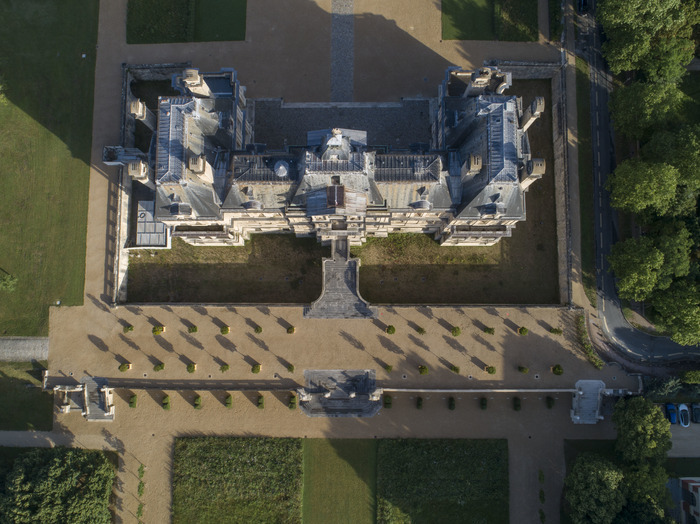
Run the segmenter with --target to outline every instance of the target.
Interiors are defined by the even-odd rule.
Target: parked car
[[[685,404],[680,404],[678,408],[679,422],[682,427],[690,427],[690,415],[688,406]]]
[[[665,406],[666,411],[666,415],[671,424],[676,424],[677,422],[677,410],[675,405],[671,403],[667,403]]]
[[[691,421],[695,423],[700,423],[700,404],[696,403],[692,403],[694,404],[691,404]]]

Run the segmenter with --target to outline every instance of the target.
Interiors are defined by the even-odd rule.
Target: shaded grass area
[[[515,81],[510,92],[523,95],[523,105],[527,106],[535,96],[545,96],[546,113],[531,126],[529,134],[533,156],[546,158],[547,170],[543,178],[532,185],[526,194],[527,219],[516,226],[512,238],[505,238],[492,247],[453,247],[441,246],[429,236],[416,234],[396,234],[384,239],[371,237],[364,246],[351,248],[352,254],[361,258],[360,289],[363,298],[375,303],[536,304],[553,304],[559,302],[556,226],[551,117],[551,86],[548,80]]]
[[[83,299],[86,224],[98,3],[91,0],[76,0],[70,3],[33,0],[6,0],[3,4],[3,23],[0,29],[0,48],[7,50],[0,58],[0,157],[3,163],[0,197],[0,222],[3,226],[0,242],[0,269],[18,278],[15,292],[0,292],[0,335],[42,336],[48,333],[48,306],[59,300],[65,305],[80,305]],[[81,28],[76,32],[65,28]]]
[[[225,302],[292,303],[311,302],[320,296],[322,275],[321,259],[330,255],[329,248],[323,247],[312,238],[297,238],[290,234],[282,235],[255,235],[242,247],[214,247],[192,246],[175,237],[171,250],[141,251],[130,257],[128,279],[128,301],[133,302]]]
[[[247,0],[129,0],[127,10],[127,43],[135,44],[245,40],[246,14]]]
[[[414,440],[380,440],[378,451],[377,494],[377,522],[450,523],[497,523],[508,522],[509,514],[508,455],[507,440],[454,440],[450,439]]]
[[[700,457],[679,458],[676,457],[672,458],[667,458],[666,464],[666,468],[670,476],[675,478],[682,477],[700,477]]]
[[[441,6],[442,12],[442,40],[493,40],[516,41],[537,41],[538,35],[537,0],[442,0]]]
[[[179,438],[175,440],[173,468],[173,523],[265,522],[288,523],[300,521],[302,484],[302,444],[300,439],[247,438],[228,438],[207,437],[203,438]]]
[[[554,42],[558,42],[560,41],[563,29],[563,19],[562,0],[548,0],[549,12],[549,19],[550,41]]]
[[[581,231],[581,249],[582,277],[585,294],[593,306],[597,306],[595,257],[594,222],[594,205],[593,154],[591,138],[589,65],[584,59],[576,56],[576,79],[577,101],[578,137],[579,189]]]
[[[304,439],[303,444],[304,464],[303,523],[308,524],[344,523],[351,524],[374,523],[376,515],[376,476],[377,440],[351,439]]]
[[[45,368],[46,363],[32,362],[0,362],[0,405],[5,406],[0,411],[0,430],[27,430],[48,431],[52,430],[53,394],[42,390],[42,372]]]

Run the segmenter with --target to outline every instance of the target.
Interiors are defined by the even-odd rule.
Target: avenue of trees
[[[80,524],[108,524],[112,521],[109,506],[109,500],[115,475],[114,468],[104,453],[100,451],[64,448],[38,448],[21,455],[15,460],[12,468],[4,479],[0,479],[0,521],[16,524],[53,523]]]
[[[598,7],[598,16],[607,38],[602,51],[612,71],[626,84],[616,89],[611,98],[610,109],[616,131],[640,144],[638,156],[621,162],[608,180],[612,206],[633,215],[643,231],[641,238],[630,238],[614,245],[608,261],[617,278],[620,298],[644,302],[653,307],[654,319],[658,327],[672,335],[673,340],[684,345],[700,344],[700,268],[698,264],[698,247],[700,243],[700,223],[698,219],[697,205],[700,194],[700,122],[691,120],[693,112],[686,110],[692,102],[679,86],[696,51],[693,31],[700,21],[700,14],[696,0],[601,0]]]
[[[664,467],[666,455],[671,446],[670,425],[659,408],[642,396],[618,400],[613,416],[618,435],[615,445],[615,457],[608,458],[589,453],[579,455],[567,475],[565,482],[565,499],[568,505],[568,512],[574,524],[652,524],[673,522],[665,513],[671,503],[670,495],[665,485],[669,477]]]

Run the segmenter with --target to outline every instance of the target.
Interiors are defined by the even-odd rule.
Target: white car
[[[681,426],[686,428],[690,426],[690,415],[688,406],[685,404],[680,404],[678,408],[679,416],[679,421]]]

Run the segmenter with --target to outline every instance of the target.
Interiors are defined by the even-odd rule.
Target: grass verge
[[[269,522],[284,523],[299,522],[301,513],[302,473],[302,444],[300,439],[247,438],[228,438],[207,437],[203,438],[178,438],[175,442],[173,469],[173,523],[236,522]]]
[[[0,157],[3,161],[0,218],[4,231],[0,237],[0,269],[18,278],[15,292],[0,292],[0,335],[45,336],[48,332],[48,307],[59,299],[63,305],[80,305],[83,299],[86,224],[92,121],[93,93],[98,3],[91,0],[76,0],[70,3],[33,0],[12,0],[3,3],[3,27],[0,31],[0,48],[7,50],[0,58]],[[78,27],[81,31],[66,31]]]
[[[538,41],[538,31],[537,0],[442,0],[441,6],[442,12],[442,40],[493,40],[516,41]]]
[[[247,0],[128,0],[127,15],[127,44],[137,44],[245,40]]]
[[[597,290],[595,260],[594,223],[594,204],[593,155],[591,137],[589,64],[583,59],[576,56],[576,80],[578,131],[579,197],[580,201],[580,211],[582,279],[585,293],[593,307],[597,307]]]
[[[42,379],[41,374],[45,366],[37,362],[0,362],[0,405],[5,406],[5,409],[0,410],[0,430],[27,431],[25,430],[48,431],[52,430],[53,402],[53,394],[42,390]]]
[[[351,524],[374,523],[376,516],[376,476],[377,440],[349,439],[303,439],[304,465],[303,516],[304,524],[346,523]]]
[[[554,42],[558,42],[560,41],[563,29],[563,17],[562,4],[561,0],[548,0],[549,12],[549,19],[550,41]]]
[[[503,41],[537,41],[539,36],[538,23],[538,0],[494,0],[494,17],[496,24],[496,29],[497,39]]]
[[[377,481],[378,490],[377,509],[379,523],[396,522],[430,523],[447,522],[479,523],[486,522],[509,522],[508,452],[506,440],[403,440],[383,440],[379,442]]]

